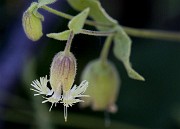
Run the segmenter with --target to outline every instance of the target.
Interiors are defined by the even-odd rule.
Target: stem
[[[70,51],[71,46],[73,37],[74,37],[74,35],[73,31],[71,31],[68,39],[66,44],[65,48],[64,52],[65,50],[65,54],[68,54]]]
[[[71,20],[74,16],[61,12],[47,6],[42,6],[41,8],[47,11],[56,15],[64,18],[67,19]],[[86,20],[85,24],[92,26],[97,26],[106,27],[109,28],[114,26],[110,24],[101,23],[89,20]]]
[[[70,15],[59,11],[54,9],[47,6],[42,6],[41,8],[49,12],[61,17],[66,18],[64,19],[69,19],[69,20],[73,18],[74,17]]]
[[[138,29],[129,27],[125,27],[125,25],[123,28],[126,33],[131,36],[146,38],[157,39],[169,40],[180,41],[180,33],[173,32],[163,31],[154,30]]]
[[[113,36],[115,35],[111,35],[107,37],[105,43],[101,52],[101,53],[100,57],[102,62],[105,63],[107,60],[108,54],[110,47],[110,46],[112,42]]]
[[[170,32],[166,31],[150,30],[143,29],[139,29],[123,26],[123,28],[128,35],[137,37],[148,38],[156,39],[171,40],[180,41],[180,33]],[[41,8],[49,12],[61,17],[71,20],[73,17],[73,16],[56,10],[51,8],[47,6],[42,6]],[[107,24],[93,21],[89,20],[86,20],[85,24],[92,26],[96,26],[95,27],[99,26],[104,27],[111,28],[115,25],[109,24]],[[91,35],[90,33],[86,33],[87,31],[82,34],[87,34]],[[102,36],[101,34],[100,36]],[[105,36],[104,34],[103,36]]]
[[[111,35],[115,33],[115,31],[94,31],[82,29],[81,34],[83,34],[95,36],[107,36]]]

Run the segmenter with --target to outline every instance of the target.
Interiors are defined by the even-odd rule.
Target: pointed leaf
[[[117,24],[117,21],[110,17],[105,11],[102,7],[99,1],[97,0],[67,0],[70,5],[75,9],[79,11],[81,11],[88,7],[90,8],[90,11],[89,16],[93,18],[96,22],[99,22],[110,25],[114,25]],[[97,27],[97,29],[102,30],[109,30],[109,28],[105,27],[99,27],[101,26]]]
[[[70,30],[71,30],[76,34],[80,33],[88,16],[89,12],[89,8],[86,9],[77,15],[78,16],[73,17],[73,19],[69,22],[68,26]]]
[[[114,54],[116,57],[117,58],[122,61],[127,71],[129,77],[135,79],[144,81],[145,79],[132,68],[129,60],[130,60],[131,46],[131,42],[130,38],[127,35],[120,26],[119,28],[118,26],[117,31],[118,31],[114,38],[114,44],[115,42],[113,49]]]
[[[54,3],[58,0],[38,0],[39,6],[38,4],[38,8],[40,8],[42,6]]]
[[[138,73],[131,67],[130,62],[127,62],[126,64],[125,62],[125,66],[129,77],[133,79],[144,81],[145,81],[144,77],[142,76]]]
[[[69,36],[71,31],[69,30],[64,31],[59,33],[53,33],[47,34],[47,37],[51,38],[62,41],[66,41],[67,40]]]
[[[52,33],[45,35],[50,38],[51,38],[62,41],[68,40],[68,38],[70,34],[71,31],[69,30],[64,31],[59,33]]]

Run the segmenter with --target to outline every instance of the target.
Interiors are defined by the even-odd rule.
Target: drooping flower
[[[50,111],[54,104],[56,106],[57,103],[63,103],[64,107],[64,117],[66,122],[67,120],[67,108],[72,105],[79,102],[83,102],[84,101],[78,98],[81,97],[88,97],[88,95],[83,95],[86,90],[87,86],[88,88],[88,83],[86,80],[82,81],[80,85],[78,86],[74,85],[72,88],[72,84],[73,85],[76,73],[76,60],[73,54],[70,52],[67,53],[63,51],[56,54],[52,62],[50,70],[50,80],[47,79],[47,75],[46,77],[41,77],[39,82],[38,80],[33,81],[31,85],[32,85],[34,89],[30,89],[36,92],[35,96],[38,95],[46,95],[46,96],[42,98],[46,98],[45,99],[42,103],[44,103],[48,102],[52,103],[52,104],[50,108]],[[50,90],[47,86],[48,82],[50,82],[51,89]]]
[[[83,72],[81,79],[84,80],[88,80],[89,84],[90,84],[88,89],[87,89],[85,93],[91,96],[91,97],[87,99],[83,97],[84,103],[80,103],[82,107],[91,106],[93,110],[98,111],[103,111],[105,110],[112,113],[115,113],[117,110],[116,102],[119,91],[120,85],[120,78],[116,68],[115,67],[111,62],[107,61],[108,62],[103,62],[99,59],[93,61],[88,64]]]

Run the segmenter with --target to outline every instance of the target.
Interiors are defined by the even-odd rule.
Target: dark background
[[[42,76],[49,74],[49,69],[53,56],[58,52],[64,49],[65,43],[46,38],[45,34],[52,32],[59,32],[67,29],[67,23],[68,21],[48,13],[42,10],[40,11],[45,17],[45,22],[43,22],[43,26],[44,35],[39,41],[35,42],[30,41],[24,34],[21,23],[22,14],[27,9],[31,2],[30,0],[1,0],[0,3],[0,128],[4,129],[19,128],[35,128],[39,129],[62,128],[105,128],[103,123],[104,119],[104,112],[94,112],[89,108],[83,109],[79,109],[77,105],[69,110],[68,123],[65,123],[63,117],[63,107],[59,105],[52,110],[49,114],[48,109],[51,104],[41,104],[40,97],[33,98],[33,93],[29,91],[31,81]],[[172,129],[176,129],[180,128],[180,68],[180,42],[147,39],[131,37],[133,42],[132,46],[131,61],[133,66],[139,73],[145,77],[146,81],[142,82],[128,78],[127,74],[122,64],[114,57],[112,52],[110,52],[109,59],[114,62],[121,76],[122,83],[120,93],[117,102],[119,110],[116,114],[110,115],[112,122],[110,128],[122,128],[126,129],[131,128]],[[119,21],[121,25],[138,28],[157,29],[173,31],[180,31],[180,0],[141,0],[137,1],[127,0],[101,0],[102,5],[111,16]],[[98,57],[103,44],[104,38],[100,37],[87,36],[83,35],[79,35],[73,40],[72,51],[76,57],[78,62],[78,72],[76,78],[76,83],[79,84],[79,78],[83,69],[88,62]],[[69,7],[65,0],[57,0],[59,1],[51,6],[59,10],[75,15],[78,13]]]

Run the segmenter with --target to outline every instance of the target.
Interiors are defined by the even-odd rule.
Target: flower
[[[116,102],[119,91],[120,85],[120,78],[116,68],[115,67],[112,63],[108,61],[104,63],[99,59],[91,62],[87,65],[81,77],[82,80],[88,80],[88,81],[90,85],[88,89],[87,89],[85,93],[91,96],[91,97],[87,99],[85,98],[82,99],[86,102],[80,104],[82,107],[91,106],[93,110],[98,111],[103,111],[105,110],[109,112],[114,113],[117,111],[117,107],[115,103]]]
[[[30,90],[32,90],[38,93],[33,94],[35,95],[33,96],[42,95],[47,95],[42,97],[46,100],[42,101],[42,103],[50,102],[52,104],[49,110],[50,112],[53,106],[53,105],[57,106],[57,103],[63,103],[64,107],[64,117],[66,122],[67,120],[67,108],[72,105],[79,102],[83,102],[84,101],[78,98],[81,97],[88,97],[88,95],[83,95],[86,90],[88,86],[88,82],[86,80],[82,81],[80,85],[78,86],[75,85],[72,87],[76,73],[76,60],[74,56],[71,52],[67,53],[63,52],[60,52],[56,54],[52,62],[50,72],[50,80],[47,79],[47,76],[44,77],[40,77],[40,81],[36,80],[33,81],[31,85],[34,88]],[[47,86],[49,81],[50,85],[51,89],[50,90]]]

